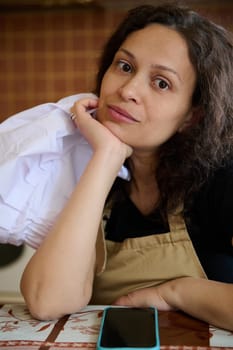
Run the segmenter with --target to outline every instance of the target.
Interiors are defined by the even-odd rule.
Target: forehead
[[[177,70],[181,73],[190,73],[195,75],[195,70],[189,57],[188,46],[183,36],[174,29],[160,24],[150,24],[149,26],[131,33],[122,44],[121,47],[126,49],[134,55],[135,59],[140,61],[142,58],[147,63],[151,65],[156,64],[164,64],[172,68]]]
[[[183,54],[188,54],[188,47],[185,38],[178,32],[174,29],[161,24],[154,23],[156,24],[151,24],[141,29],[135,31],[129,34],[126,38],[121,46],[128,45],[140,45],[143,43],[145,47],[147,46],[151,48],[151,49],[156,48],[165,49],[169,50],[175,47],[182,51]]]

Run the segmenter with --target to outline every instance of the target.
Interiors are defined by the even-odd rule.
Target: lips
[[[122,118],[128,119],[130,121],[134,122],[138,122],[138,120],[133,117],[133,116],[123,109],[117,106],[112,105],[108,105],[108,108],[113,111],[113,113],[115,112],[116,113],[120,116],[122,116]]]

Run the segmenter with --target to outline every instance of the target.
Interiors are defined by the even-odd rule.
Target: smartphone
[[[97,350],[120,349],[120,350],[127,349],[127,350],[134,349],[145,349],[149,350],[151,349],[156,350],[160,349],[158,319],[158,311],[153,307],[144,308],[126,307],[107,307],[103,313],[97,345]]]

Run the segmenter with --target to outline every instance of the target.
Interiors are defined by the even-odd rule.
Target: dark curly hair
[[[160,160],[156,172],[156,178],[160,191],[160,206],[164,211],[168,209],[173,210],[181,203],[191,204],[193,196],[217,168],[225,166],[232,157],[233,151],[233,42],[231,33],[203,16],[185,7],[171,4],[157,6],[147,5],[140,6],[131,10],[110,38],[105,47],[102,55],[96,81],[96,93],[99,94],[102,80],[105,73],[111,64],[116,52],[130,33],[141,29],[153,23],[158,23],[172,28],[182,35],[188,46],[190,59],[197,72],[197,83],[192,98],[193,106],[198,106],[200,111],[200,117],[197,123],[180,133],[177,133],[166,142],[160,149]],[[117,178],[111,193],[122,187],[123,182]]]

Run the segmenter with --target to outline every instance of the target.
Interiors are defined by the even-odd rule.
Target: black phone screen
[[[101,347],[152,347],[156,346],[155,322],[156,322],[155,316],[155,312],[153,308],[111,308],[107,309],[102,331],[102,335],[100,343]]]

